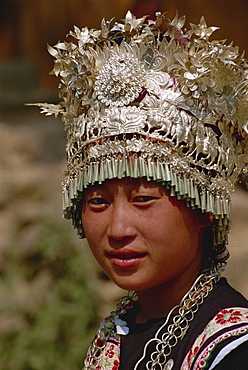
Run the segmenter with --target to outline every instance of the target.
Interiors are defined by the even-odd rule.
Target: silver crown
[[[203,16],[198,25],[190,24],[190,30],[184,30],[185,17],[175,17],[171,22],[158,12],[155,22],[144,17],[137,19],[129,11],[121,24],[102,21],[100,30],[76,27],[69,33],[77,42],[61,42],[48,49],[55,59],[54,74],[60,77],[60,96],[63,100],[59,105],[39,104],[43,113],[61,115],[67,134],[66,148],[68,163],[62,182],[64,216],[72,220],[83,236],[80,218],[80,205],[83,189],[89,185],[113,178],[142,177],[162,183],[177,197],[186,201],[188,205],[213,214],[216,220],[215,245],[226,244],[229,227],[231,194],[241,173],[247,170],[248,122],[248,88],[247,64],[237,47],[225,45],[224,41],[210,41],[210,36],[217,28],[207,26]]]

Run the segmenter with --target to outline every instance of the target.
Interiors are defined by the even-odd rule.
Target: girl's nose
[[[132,212],[131,207],[128,203],[124,204],[124,202],[118,202],[117,204],[113,203],[111,207],[112,208],[111,213],[110,221],[108,227],[108,237],[112,239],[120,241],[121,240],[130,238],[134,238],[136,234],[136,230],[133,221],[133,216]]]

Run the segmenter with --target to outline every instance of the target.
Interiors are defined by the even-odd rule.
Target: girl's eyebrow
[[[136,188],[140,186],[140,185],[144,185],[143,181],[139,178],[130,178],[129,180],[128,178],[126,185],[130,187],[134,187]]]
[[[84,191],[86,191],[89,190],[87,191],[93,190],[104,189],[108,188],[106,186],[106,181],[105,181],[101,184],[96,183],[87,187]]]

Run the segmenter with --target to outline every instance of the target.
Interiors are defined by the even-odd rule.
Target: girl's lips
[[[146,257],[147,253],[107,253],[107,256],[116,267],[126,268],[130,268],[138,266],[139,263]]]

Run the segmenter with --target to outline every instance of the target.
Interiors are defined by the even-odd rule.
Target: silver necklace
[[[150,359],[146,364],[146,370],[169,370],[173,369],[174,362],[172,358],[167,361],[173,349],[177,344],[185,335],[189,327],[190,323],[193,319],[200,306],[213,288],[215,284],[221,277],[220,269],[217,265],[211,268],[204,271],[196,280],[191,288],[182,299],[181,302],[170,311],[164,323],[159,328],[154,337],[147,342],[144,348],[142,357],[140,359],[135,365],[134,370],[138,370],[138,367],[145,358],[148,347],[151,343],[156,342],[156,350],[151,355]],[[173,317],[172,322],[164,333],[161,332],[167,325],[173,312],[177,311],[179,312]]]
[[[142,356],[133,369],[138,370],[143,360],[145,359],[148,347],[151,343],[156,342],[155,350],[151,355],[150,359],[147,361],[145,369],[150,370],[172,370],[174,363],[173,359],[168,359],[173,349],[177,344],[185,335],[189,327],[190,323],[193,319],[200,306],[213,288],[216,282],[220,279],[221,275],[220,269],[221,265],[218,265],[211,268],[204,270],[200,276],[196,280],[193,285],[183,298],[180,303],[171,310],[163,324],[158,329],[154,337],[147,342],[144,348]],[[113,331],[115,326],[115,321],[132,307],[135,300],[137,300],[137,294],[131,291],[128,296],[123,297],[120,303],[116,305],[116,310],[112,312],[109,316],[99,328],[86,357],[84,370],[95,368],[102,356],[108,339],[110,335]],[[174,311],[177,311],[166,331],[163,334],[162,331],[167,325]]]

